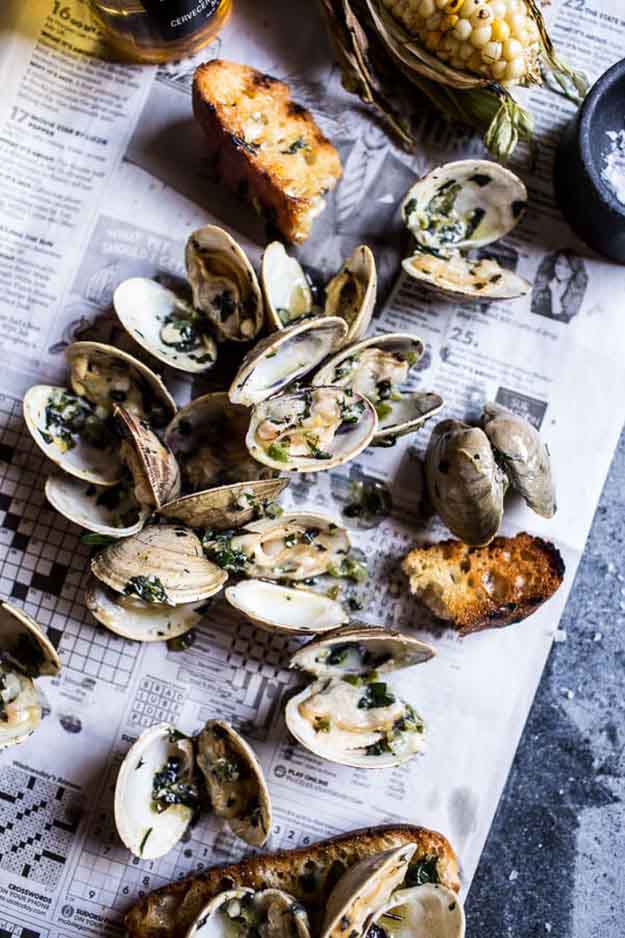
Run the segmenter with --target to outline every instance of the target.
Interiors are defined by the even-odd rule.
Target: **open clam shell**
[[[513,488],[519,492],[529,507],[543,517],[550,518],[555,514],[556,508],[555,488],[551,470],[549,453],[538,432],[530,423],[500,405],[490,402],[485,405],[482,420],[484,430],[495,453],[495,457],[502,465]]]
[[[45,385],[35,385],[26,392],[23,402],[23,412],[26,425],[35,442],[48,458],[65,472],[88,483],[111,487],[122,480],[123,468],[119,453],[119,441],[97,415],[89,403],[63,388]]]
[[[195,398],[178,412],[165,431],[165,441],[175,454],[181,468],[185,491],[200,491],[217,486],[252,480],[275,477],[275,472],[261,465],[251,457],[244,442],[249,424],[249,409],[240,405],[230,403],[227,392],[214,392]]]
[[[420,886],[396,890],[390,897],[386,904],[374,917],[373,922],[390,938],[465,938],[465,917],[462,903],[454,891],[441,884],[426,883]]]
[[[220,537],[204,545],[217,564],[251,578],[294,581],[307,579],[327,573],[340,566],[349,551],[351,544],[347,530],[337,524],[328,516],[310,513],[285,513],[278,519],[267,518],[247,524],[236,536]]]
[[[121,840],[134,855],[143,859],[154,859],[164,855],[178,843],[192,819],[198,798],[193,781],[194,758],[191,741],[183,737],[170,725],[163,723],[151,727],[140,736],[129,750],[120,767],[115,788],[114,806],[115,824]]]
[[[85,604],[97,621],[112,632],[124,638],[141,642],[167,641],[185,634],[201,621],[205,607],[205,601],[181,604],[174,607],[163,604],[146,602],[135,596],[126,596],[112,590],[92,576],[89,580],[86,591]]]
[[[91,560],[91,570],[96,577],[116,592],[137,597],[147,602],[175,606],[204,600],[218,592],[227,578],[227,574],[220,568],[206,559],[199,538],[189,529],[166,525],[147,527],[137,534],[109,545]]]
[[[503,518],[504,498],[508,480],[497,464],[488,438],[483,430],[454,420],[445,420],[433,429],[426,454],[425,466],[428,491],[432,504],[452,533],[470,546],[482,546],[489,543],[495,536]]]
[[[131,491],[130,483],[125,481],[113,487],[104,487],[85,482],[63,472],[49,476],[45,484],[45,497],[55,510],[72,522],[92,532],[112,537],[127,537],[140,531],[149,513],[147,506],[139,506]]]
[[[402,332],[371,337],[355,344],[345,347],[319,370],[312,382],[313,386],[332,386],[349,388],[367,397],[376,408],[378,419],[378,429],[373,440],[402,436],[418,429],[428,419],[442,409],[444,402],[439,395],[428,392],[401,392],[400,387],[407,379],[410,368],[423,356],[424,346],[418,337]]]
[[[225,596],[228,603],[252,621],[255,625],[268,631],[290,634],[308,635],[327,631],[347,623],[349,616],[341,603],[316,591],[300,588],[294,588],[258,579],[246,579],[225,589]]]
[[[194,528],[210,528],[216,530],[222,530],[239,527],[252,521],[263,513],[263,508],[266,503],[278,497],[288,484],[288,479],[270,479],[236,483],[186,495],[161,506],[160,514],[169,519],[175,520]]]
[[[416,844],[409,844],[369,857],[350,867],[338,882],[328,899],[320,938],[342,938],[346,935],[353,935],[363,938],[375,916],[380,909],[385,907],[393,893],[404,881],[409,863],[416,849]]]
[[[6,602],[0,602],[0,716],[0,750],[20,743],[33,733],[41,720],[42,710],[34,679],[43,676],[53,676],[59,673],[61,665],[58,653],[37,623],[22,610]]]
[[[252,406],[276,394],[311,371],[344,342],[347,334],[347,327],[342,318],[321,316],[292,326],[277,333],[273,333],[258,342],[245,357],[228,391],[231,402],[248,406]]]
[[[164,445],[145,420],[137,417],[119,405],[115,405],[114,414],[122,435],[121,454],[133,477],[136,500],[140,505],[158,509],[165,503],[179,496],[181,488],[180,470],[174,454]]]
[[[137,359],[120,349],[101,343],[89,341],[71,343],[64,353],[70,370],[70,384],[74,392],[91,403],[99,416],[104,417],[111,415],[115,404],[121,404],[130,412],[139,417],[146,417],[152,426],[162,427],[173,417],[177,409],[175,402],[160,377]]]
[[[312,289],[306,273],[296,259],[287,254],[283,244],[275,240],[266,247],[262,257],[260,279],[265,305],[265,309],[268,326],[272,331],[280,330],[304,319],[319,315],[320,311],[315,305]]]
[[[325,316],[337,316],[343,319],[347,326],[347,334],[344,339],[345,343],[357,341],[364,336],[369,326],[375,306],[377,291],[377,274],[375,260],[371,250],[364,244],[356,249],[326,286]]]
[[[522,180],[509,170],[492,161],[468,159],[445,164],[434,169],[415,183],[406,194],[401,206],[402,218],[423,252],[448,258],[453,251],[482,247],[502,238],[516,226],[527,208],[527,190]]]
[[[252,412],[246,442],[250,454],[261,463],[274,469],[301,472],[315,472],[334,468],[347,462],[359,455],[372,441],[378,429],[378,419],[374,405],[365,397],[347,388],[316,387],[302,389],[274,397],[257,405]]]
[[[284,938],[288,936],[295,938],[311,938],[307,913],[302,905],[287,893],[277,889],[267,889],[256,892],[249,888],[241,887],[221,892],[206,905],[198,915],[187,933],[186,938],[232,938],[234,930],[243,937],[260,934],[267,938]]]
[[[262,846],[267,840],[271,831],[272,817],[271,799],[262,768],[253,750],[228,722],[220,720],[212,720],[207,722],[196,742],[196,754],[197,764],[203,775],[209,794],[213,812],[219,817],[224,819],[234,834],[252,846]]]
[[[434,290],[443,297],[453,300],[466,299],[481,300],[511,299],[527,294],[531,289],[531,284],[515,273],[503,267],[493,258],[469,259],[457,253],[449,259],[435,256],[427,253],[418,252],[402,261],[402,266],[408,275]]]
[[[434,649],[408,636],[380,628],[363,626],[347,626],[326,634],[302,647],[291,659],[290,666],[314,674],[317,679],[288,701],[285,712],[286,725],[298,742],[318,756],[343,765],[372,769],[398,765],[412,758],[424,749],[424,723],[411,706],[398,698],[381,678],[381,674],[426,661],[435,654]]]
[[[116,313],[122,324],[139,345],[160,361],[175,369],[190,373],[202,373],[212,369],[217,359],[217,345],[214,338],[206,331],[202,317],[197,315],[191,304],[172,290],[149,278],[135,277],[122,282],[113,293],[113,303]]]
[[[263,301],[255,272],[243,250],[229,234],[219,227],[208,225],[193,232],[187,242],[185,257],[188,277],[193,293],[194,307],[208,319],[221,339],[246,342],[253,340],[261,329],[263,320]]]

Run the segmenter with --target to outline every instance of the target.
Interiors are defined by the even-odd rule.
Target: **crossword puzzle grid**
[[[20,402],[0,395],[0,597],[20,605],[46,629],[52,642],[59,649],[64,667],[78,671],[81,675],[100,679],[122,688],[127,686],[138,654],[138,646],[96,626],[83,603],[83,589],[88,573],[89,548],[80,542],[81,530],[49,507],[44,496],[44,481],[50,465],[36,447],[23,423]]]

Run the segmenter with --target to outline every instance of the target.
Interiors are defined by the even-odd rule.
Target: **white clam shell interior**
[[[462,903],[454,891],[441,884],[428,883],[420,886],[398,890],[393,893],[383,909],[375,917],[374,922],[381,927],[389,938],[465,938],[465,917]]]
[[[275,241],[268,245],[263,254],[261,265],[261,282],[270,329],[281,329],[289,326],[303,317],[311,316],[313,309],[313,297],[310,284],[302,267],[296,259],[288,255],[282,243]]]
[[[237,928],[242,905],[248,907],[241,917],[249,923],[249,934],[260,934],[267,938],[310,938],[309,923],[305,909],[288,894],[278,889],[267,889],[257,892],[247,888],[235,888],[221,893],[209,902],[198,915],[187,933],[186,938],[245,938],[246,928]]]
[[[86,605],[96,620],[114,633],[128,639],[140,642],[166,641],[184,634],[199,623],[203,618],[204,601],[173,606],[145,603],[137,598],[124,597],[104,585],[94,577],[91,577],[86,590]]]
[[[36,729],[41,721],[42,710],[36,687],[30,678],[16,671],[2,669],[3,685],[0,695],[3,702],[3,719],[0,725],[0,750],[7,748],[25,741]]]
[[[337,627],[348,621],[348,614],[340,603],[322,594],[307,590],[288,587],[257,579],[251,579],[242,581],[225,589],[226,599],[233,607],[264,629],[300,634],[313,634]]]
[[[110,503],[109,493],[115,492],[114,487],[97,486],[63,473],[52,475],[46,480],[45,491],[46,498],[55,510],[74,523],[92,532],[113,537],[125,537],[139,532],[149,513],[148,509],[136,507],[136,523],[123,527],[115,526],[116,508],[109,507]]]
[[[54,676],[61,670],[61,663],[58,653],[40,625],[21,609],[7,602],[0,602],[0,652],[18,667],[33,677]],[[22,650],[26,650],[28,661],[21,661]]]

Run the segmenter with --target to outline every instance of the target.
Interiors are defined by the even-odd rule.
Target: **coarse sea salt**
[[[621,203],[625,205],[625,130],[618,131],[607,131],[606,134],[610,141],[609,150],[604,156],[604,166],[600,175]]]

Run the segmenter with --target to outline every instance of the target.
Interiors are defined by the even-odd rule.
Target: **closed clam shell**
[[[65,473],[58,473],[48,477],[45,484],[45,497],[55,510],[74,523],[94,533],[112,537],[127,537],[140,531],[149,513],[147,506],[139,506],[130,491],[128,484],[124,482],[112,487],[104,487],[85,482]]]
[[[225,589],[225,596],[228,603],[244,615],[260,628],[281,633],[307,635],[326,631],[337,627],[347,622],[349,617],[343,606],[336,600],[315,591],[301,588],[294,588],[258,579],[245,579]]]
[[[185,938],[232,938],[233,922],[237,923],[242,920],[249,924],[250,929],[266,938],[310,938],[310,931],[307,913],[303,906],[290,895],[278,889],[266,889],[256,892],[249,888],[242,887],[221,892],[204,907],[194,921]]]
[[[239,560],[238,571],[251,578],[295,580],[302,580],[325,574],[335,568],[339,568],[351,545],[347,530],[335,522],[331,517],[314,513],[294,512],[282,514],[278,519],[265,518],[248,524],[224,544],[214,544],[215,557],[227,547],[227,554]]]
[[[337,316],[321,316],[294,325],[261,339],[245,357],[230,387],[228,394],[231,402],[248,406],[252,406],[278,393],[310,372],[345,341],[348,329],[345,322]]]
[[[443,297],[452,300],[482,300],[511,299],[525,295],[531,290],[531,284],[519,275],[503,267],[494,258],[468,259],[458,253],[449,258],[442,258],[426,253],[418,252],[402,261],[402,267],[407,274]]]
[[[136,596],[147,601],[174,606],[204,600],[218,592],[227,578],[227,573],[206,559],[199,538],[190,530],[173,526],[149,526],[137,534],[111,544],[97,554],[91,561],[91,570],[96,577],[116,592]]]
[[[527,190],[522,180],[509,170],[492,161],[468,159],[449,163],[437,167],[416,182],[408,191],[401,206],[403,220],[424,252],[447,257],[453,251],[482,247],[502,238],[516,226],[527,208]]]
[[[347,388],[325,387],[313,387],[278,395],[255,406],[252,412],[246,442],[250,454],[261,463],[274,469],[301,472],[315,472],[332,469],[355,458],[371,443],[378,429],[378,418],[373,404],[364,396]]]
[[[190,494],[176,499],[161,506],[159,513],[166,518],[175,520],[195,528],[209,528],[220,530],[239,527],[246,524],[262,513],[263,504],[278,497],[288,484],[288,479],[268,479],[237,483]]]
[[[187,242],[185,256],[188,279],[192,289],[194,306],[210,321],[221,339],[244,342],[253,340],[261,329],[263,320],[263,307],[262,296],[254,270],[243,250],[225,230],[215,226],[207,225],[193,232]]]
[[[175,457],[169,448],[162,443],[145,419],[136,417],[120,405],[115,405],[114,414],[122,435],[122,456],[132,475],[135,487],[135,496],[139,504],[158,509],[165,503],[177,498],[181,489],[181,480],[179,467]]]
[[[326,316],[337,316],[343,319],[348,327],[344,343],[354,342],[362,338],[368,329],[375,307],[377,292],[377,275],[375,259],[370,249],[365,245],[359,245],[326,286],[325,312]]]
[[[93,404],[98,414],[102,416],[111,415],[115,403],[121,404],[134,415],[146,417],[153,427],[165,426],[177,411],[176,403],[159,376],[139,360],[118,348],[98,342],[82,341],[71,344],[64,352],[69,369],[69,380],[73,391]]]
[[[454,420],[445,420],[433,429],[426,454],[426,478],[429,496],[432,504],[452,533],[471,546],[487,545],[495,536],[502,521],[504,496],[507,486],[507,479],[497,464],[488,438],[483,430]]]
[[[135,596],[125,596],[107,587],[92,575],[86,585],[85,604],[96,620],[112,632],[124,638],[141,642],[167,641],[185,634],[201,621],[205,607],[205,600],[182,604],[173,607],[163,604],[145,602]]]
[[[109,433],[88,403],[65,388],[45,385],[35,385],[26,392],[23,402],[24,420],[34,441],[48,458],[66,473],[85,482],[110,487],[120,482],[124,470],[119,455],[119,441]],[[72,428],[79,425],[86,426],[85,420],[89,422],[90,432],[88,437],[83,430],[79,432]]]
[[[465,938],[465,917],[462,904],[455,892],[442,884],[434,883],[426,883],[412,888],[398,889],[393,892],[386,904],[376,915],[373,921],[390,938]]]
[[[251,480],[273,478],[277,472],[261,465],[251,457],[244,442],[249,424],[249,409],[240,405],[230,403],[227,392],[212,392],[194,399],[179,411],[165,430],[165,441],[175,454],[181,468],[186,491],[200,491],[217,486]]]
[[[262,768],[254,751],[228,722],[221,720],[209,720],[196,741],[196,754],[197,764],[204,777],[209,794],[213,813],[225,820],[234,834],[252,846],[262,846],[267,840],[271,831],[272,817],[271,799]]]
[[[193,817],[194,806],[186,803],[167,803],[156,798],[160,787],[159,773],[167,768],[169,760],[176,760],[177,769],[174,774],[179,785],[187,786],[192,785],[194,761],[191,741],[182,736],[170,724],[162,723],[151,727],[141,734],[124,758],[117,777],[114,800],[114,814],[117,831],[125,846],[136,856],[147,860],[163,856],[179,842]],[[194,800],[188,790],[187,802]]]
[[[537,430],[527,421],[498,404],[490,402],[485,405],[482,420],[483,427],[498,460],[503,467],[513,488],[519,492],[530,508],[543,517],[550,518],[555,514],[556,508],[555,488],[552,476],[549,453]]]
[[[398,437],[417,430],[423,423],[442,409],[444,402],[439,395],[429,392],[401,392],[400,387],[405,381],[412,366],[423,356],[424,344],[418,337],[405,333],[392,333],[368,338],[360,342],[344,347],[317,372],[312,382],[313,386],[329,386],[348,387],[366,396],[376,408],[378,419],[378,428],[373,441],[393,437]]]
[[[325,914],[321,932],[321,938],[342,938],[346,935],[353,935],[363,938],[378,911],[385,906],[392,894],[404,881],[409,863],[416,849],[416,844],[409,844],[369,857],[350,867],[338,882],[327,901]]]
[[[283,329],[303,319],[319,314],[319,310],[315,308],[312,290],[305,272],[297,260],[288,255],[282,243],[275,240],[266,247],[262,257],[260,279],[265,305],[267,324],[271,331]]]
[[[420,664],[432,658],[436,653],[434,648],[409,635],[380,627],[364,625],[349,625],[334,630],[321,638],[313,640],[300,648],[291,658],[289,667],[305,671],[318,677],[337,677],[347,674],[360,674],[373,670],[380,674],[387,673]]]
[[[149,278],[135,277],[122,282],[114,291],[113,300],[115,311],[122,324],[136,342],[158,360],[178,370],[194,374],[204,373],[214,367],[217,357],[217,345],[213,337],[200,327],[192,305],[178,293]]]

